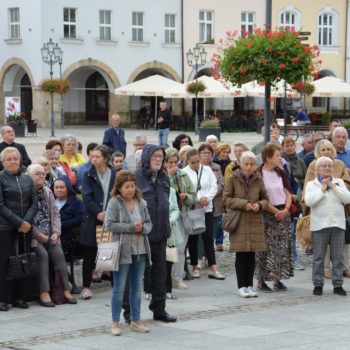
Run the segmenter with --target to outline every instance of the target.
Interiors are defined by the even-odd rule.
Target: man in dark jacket
[[[142,154],[142,168],[136,171],[136,184],[140,189],[147,204],[148,209],[153,226],[152,230],[148,236],[151,250],[152,260],[152,265],[150,269],[150,285],[152,297],[149,308],[153,313],[154,320],[166,322],[176,322],[176,317],[170,315],[165,311],[166,283],[166,243],[171,231],[169,217],[169,203],[170,183],[168,177],[163,169],[163,165],[165,157],[165,152],[161,147],[154,145],[146,144],[143,149]]]
[[[167,106],[166,102],[160,102],[157,121],[158,129],[159,146],[165,147],[169,147],[168,142],[168,137],[170,129],[171,121],[171,113]]]
[[[103,141],[102,143],[109,148],[110,154],[112,154],[117,151],[122,152],[126,157],[126,147],[127,145],[125,139],[125,133],[124,129],[120,128],[121,117],[117,114],[116,114],[111,117],[112,127],[106,130],[105,131]]]
[[[21,156],[21,167],[25,167],[26,168],[32,163],[27,153],[24,145],[14,142],[15,136],[15,132],[13,128],[9,125],[6,125],[1,128],[1,135],[3,140],[4,141],[0,143],[0,154],[5,148],[9,147],[13,147],[16,148],[19,152]],[[0,170],[3,170],[3,166],[0,161]]]

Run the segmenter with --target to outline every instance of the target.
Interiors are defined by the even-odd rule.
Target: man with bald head
[[[111,117],[111,121],[112,127],[106,130],[105,131],[103,141],[102,143],[108,147],[111,154],[117,151],[118,151],[124,154],[124,158],[126,155],[126,146],[127,146],[125,138],[125,133],[124,129],[120,128],[121,117],[117,114],[115,114]]]
[[[19,152],[21,156],[21,167],[23,167],[27,168],[31,163],[31,161],[27,153],[24,145],[14,142],[15,138],[15,132],[13,128],[9,125],[4,125],[0,130],[1,135],[3,140],[4,141],[0,143],[0,154],[5,148],[10,147],[15,147]],[[0,161],[0,170],[3,170],[3,167]]]

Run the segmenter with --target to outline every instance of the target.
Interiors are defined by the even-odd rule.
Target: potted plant
[[[7,124],[11,126],[14,130],[17,137],[25,137],[25,130],[26,116],[24,112],[13,112],[15,113],[8,114],[6,118],[6,120]]]
[[[206,89],[206,88],[205,84],[201,81],[194,81],[188,84],[187,83],[186,91],[191,94],[196,95],[200,93],[205,91]]]
[[[45,79],[43,80],[42,80],[39,86],[41,91],[46,92],[50,94],[56,94],[54,93],[60,94],[64,94],[68,92],[70,88],[70,85],[68,81],[64,79]]]
[[[261,134],[261,130],[264,125],[264,110],[257,110],[253,112],[255,113],[254,114],[256,123],[256,129],[257,133]]]
[[[216,118],[212,119],[204,119],[201,123],[199,129],[198,127],[199,135],[199,141],[205,141],[207,136],[211,135],[215,135],[218,139],[220,142],[221,138],[221,132],[220,121]]]
[[[346,129],[348,133],[348,137],[350,137],[350,119],[344,119],[346,120],[342,120],[341,125],[342,123],[342,126]]]

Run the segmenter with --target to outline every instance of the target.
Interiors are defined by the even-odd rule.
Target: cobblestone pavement
[[[91,300],[84,301],[79,299],[78,305],[57,305],[54,309],[44,308],[33,302],[28,310],[13,309],[0,313],[0,349],[34,350],[55,349],[75,350],[88,349],[94,350],[106,348],[154,350],[225,349],[261,350],[288,349],[308,350],[312,349],[349,349],[350,335],[349,331],[350,323],[349,310],[350,298],[333,295],[330,279],[325,281],[324,294],[321,298],[312,296],[311,270],[311,257],[303,254],[303,250],[299,249],[300,256],[306,267],[306,271],[297,271],[292,279],[284,281],[288,288],[288,292],[260,293],[258,298],[243,299],[238,296],[234,266],[234,254],[227,252],[228,237],[225,237],[225,252],[217,252],[217,262],[219,270],[227,276],[225,282],[207,279],[208,269],[203,267],[200,280],[186,281],[189,290],[173,290],[179,299],[167,301],[167,312],[178,316],[178,322],[169,324],[152,321],[152,314],[148,309],[148,302],[143,299],[141,317],[150,328],[150,334],[139,334],[130,332],[126,324],[122,324],[123,336],[114,338],[109,332],[111,320],[110,311],[110,285],[107,281],[91,286],[94,294]],[[84,144],[102,139],[103,128],[70,128],[64,131],[57,130],[58,136],[68,133],[76,134]],[[32,159],[40,155],[44,145],[49,138],[49,131],[39,129],[39,137],[20,139],[16,141],[26,144]],[[244,141],[250,146],[260,140],[259,135],[252,133],[246,134],[223,134],[223,141]],[[150,142],[156,142],[156,131],[148,131],[147,135]],[[78,282],[81,282],[81,264],[75,267]],[[137,130],[126,130],[130,141]],[[350,279],[345,279],[344,286],[345,290],[350,290]]]

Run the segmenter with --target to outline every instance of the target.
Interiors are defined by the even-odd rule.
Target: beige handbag
[[[231,210],[233,211],[229,211],[224,214],[222,220],[222,226],[223,230],[229,232],[229,233],[233,233],[237,227],[238,224],[240,219],[241,214],[241,210]]]
[[[179,258],[178,253],[178,249],[175,247],[168,247],[167,245],[166,250],[166,261],[174,263],[177,263]]]
[[[101,233],[100,238],[98,242],[98,248],[96,258],[96,265],[95,270],[99,272],[103,272],[118,271],[119,269],[119,265],[121,246],[122,235],[121,234],[119,240],[115,242],[111,242],[111,237],[112,233],[108,231],[108,238],[106,242],[102,242],[105,232],[104,225]]]

